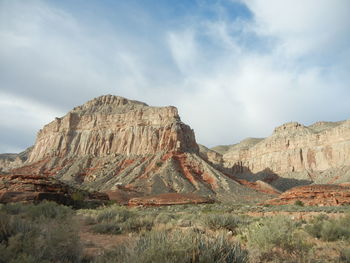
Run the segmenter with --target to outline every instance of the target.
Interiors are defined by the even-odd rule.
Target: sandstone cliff
[[[309,183],[314,182],[332,183],[338,181],[346,181],[350,179],[349,169],[346,167],[350,166],[350,120],[339,122],[319,122],[309,126],[305,126],[296,122],[288,123],[276,128],[271,136],[265,139],[249,140],[249,144],[245,141],[237,145],[232,146],[222,155],[224,167],[231,170],[234,174],[255,174],[265,172],[284,177],[309,180]]]
[[[17,174],[33,174],[51,176],[77,187],[107,192],[111,198],[118,196],[127,197],[147,195],[157,195],[167,193],[191,193],[220,200],[265,199],[267,195],[246,186],[231,176],[217,169],[208,161],[200,155],[193,130],[187,125],[182,123],[175,107],[151,107],[141,102],[129,100],[121,97],[108,95],[96,98],[74,109],[61,118],[57,118],[39,131],[35,144],[25,165],[11,171]]]
[[[113,154],[136,155],[141,155],[154,154],[163,151],[198,151],[198,147],[195,141],[193,130],[188,126],[182,123],[175,107],[150,107],[143,103],[109,95],[100,97],[90,101],[83,105],[75,108],[62,118],[57,118],[39,131],[35,145],[29,158],[29,162],[34,162],[42,159],[46,157],[62,156],[82,156],[86,155],[103,156]]]
[[[32,147],[29,147],[29,148],[22,152],[18,154],[11,153],[7,154],[0,154],[0,172],[8,172],[12,169],[22,166],[28,158],[29,155],[32,149]]]

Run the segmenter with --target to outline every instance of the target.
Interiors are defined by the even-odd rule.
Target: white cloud
[[[348,15],[348,10],[350,10],[350,2],[346,0],[286,0],[282,1],[278,0],[242,0],[253,13],[255,20],[255,29],[257,33],[278,38],[281,42],[279,48],[291,56],[296,55],[300,56],[310,53],[327,51],[329,48],[333,49],[340,46],[344,46],[344,42],[349,40],[350,21]]]
[[[0,91],[0,110],[3,114],[0,115],[0,122],[2,127],[14,127],[20,130],[23,129],[37,129],[38,126],[42,126],[53,120],[53,116],[59,117],[63,115],[63,112],[59,110],[49,106],[29,99],[7,94]]]
[[[344,21],[344,10],[348,4],[344,1],[339,1],[333,5],[331,1],[309,1],[305,4],[297,1],[253,1],[244,1],[256,17],[251,21],[229,21],[222,19],[205,23],[196,23],[192,25],[193,39],[199,39],[204,36],[208,36],[220,51],[211,55],[208,61],[212,66],[209,71],[206,65],[196,63],[196,70],[186,71],[187,85],[194,90],[189,99],[185,96],[179,106],[183,111],[183,117],[196,129],[198,141],[209,145],[231,143],[249,136],[268,136],[276,126],[289,121],[298,121],[307,124],[320,120],[337,120],[348,118],[350,107],[347,103],[350,96],[349,86],[349,78],[344,77],[344,72],[350,73],[346,63],[349,59],[348,46],[343,46],[345,39],[343,35],[349,36],[349,21]],[[247,49],[240,41],[242,36],[235,34],[234,26],[246,34],[256,34],[259,39],[271,38],[276,40],[269,42],[263,53],[257,49]],[[334,54],[342,52],[348,56],[339,58]],[[325,58],[316,58],[322,50]],[[196,56],[206,56],[206,54],[197,52]],[[201,43],[193,43],[201,50]],[[176,40],[182,43],[186,38]]]
[[[96,96],[110,93],[144,101],[152,106],[173,105],[178,106],[181,118],[195,130],[198,141],[209,146],[234,143],[248,136],[268,136],[275,126],[288,121],[298,121],[308,123],[320,120],[337,120],[347,118],[350,111],[349,97],[350,69],[349,21],[346,14],[350,2],[346,0],[284,1],[240,0],[252,11],[253,19],[232,19],[218,8],[219,1],[213,9],[219,11],[215,18],[194,14],[192,18],[176,23],[163,24],[151,15],[143,15],[144,10],[132,10],[138,15],[132,18],[133,26],[128,25],[127,9],[116,9],[115,21],[94,18],[82,20],[83,13],[78,15],[40,1],[12,1],[0,1],[0,120],[12,141],[0,140],[0,152],[27,146],[33,143],[33,138],[27,132],[33,133],[56,116]],[[22,137],[27,138],[18,144],[14,144],[15,138],[9,134],[18,128],[23,132]],[[124,20],[118,20],[118,11]]]

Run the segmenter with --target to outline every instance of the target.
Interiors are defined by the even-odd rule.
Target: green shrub
[[[57,214],[59,210],[64,213],[71,210],[69,208],[65,209],[56,204],[50,204],[44,203],[38,206],[30,205],[19,205],[18,214],[9,214],[13,212],[12,207],[3,209],[0,213],[0,262],[75,262],[79,262],[81,257],[81,247],[78,234],[78,229],[73,222],[69,212],[63,216]],[[39,216],[40,211],[43,213]],[[4,212],[9,211],[9,213]]]
[[[349,239],[350,237],[350,229],[345,225],[341,224],[341,222],[337,220],[330,220],[328,221],[324,221],[322,225],[321,234],[320,232],[321,238],[322,240],[329,241],[335,241],[343,239]]]
[[[86,197],[86,193],[79,191],[75,191],[77,192],[73,192],[71,195],[72,200],[75,201],[84,201]]]
[[[168,213],[160,213],[160,214],[156,216],[155,221],[154,219],[155,224],[166,224],[170,222],[175,219],[176,219],[176,215]]]
[[[123,232],[139,232],[142,230],[151,230],[154,224],[154,218],[151,216],[146,216],[144,217],[136,217],[130,218],[121,225]]]
[[[22,212],[26,207],[19,203],[8,203],[10,204],[3,205],[0,209],[6,213],[12,215],[16,215]]]
[[[70,216],[71,216],[73,212],[72,209],[66,206],[60,205],[54,202],[49,201],[45,201],[35,205],[29,205],[26,210],[27,210],[28,217],[29,216],[33,219],[45,218],[48,219],[65,219]]]
[[[345,248],[341,250],[340,253],[339,261],[342,262],[346,263],[350,263],[350,248]]]
[[[91,228],[95,233],[104,234],[118,234],[122,233],[121,228],[120,226],[115,223],[114,223],[108,222],[110,223],[100,223],[93,226]]]
[[[265,218],[260,221],[252,224],[248,227],[247,236],[248,245],[250,249],[254,250],[259,258],[274,257],[274,253],[278,253],[280,250],[283,254],[292,255],[304,255],[311,249],[311,245],[306,242],[302,234],[298,230],[298,223],[292,221],[289,217],[281,216],[275,216],[271,218]]]
[[[176,231],[172,232],[160,231],[151,231],[146,233],[140,237],[136,244],[120,246],[98,258],[95,262],[120,262],[161,263],[165,262],[169,263],[176,262],[190,263],[191,262],[219,262],[223,263],[228,262],[237,262],[235,263],[247,262],[247,252],[241,249],[240,245],[232,242],[222,235],[216,238],[211,237],[191,231],[187,232]]]
[[[300,200],[296,200],[294,203],[294,205],[299,206],[304,206],[304,203]]]
[[[305,226],[305,230],[312,236],[316,238],[319,238],[325,241],[349,240],[350,240],[350,215],[345,216],[337,219],[329,219],[328,217],[322,216],[316,218],[310,221],[310,223]]]
[[[306,232],[307,232],[312,236],[316,238],[321,238],[321,232],[323,225],[323,223],[324,221],[329,219],[327,215],[323,214],[317,216],[310,220],[309,225],[308,223],[305,227]]]
[[[206,215],[203,219],[204,224],[209,228],[214,230],[225,229],[230,231],[235,232],[239,225],[243,223],[242,218],[235,215],[227,214],[209,214],[211,215]]]
[[[97,217],[97,221],[99,222],[110,221],[114,220],[117,215],[118,215],[118,211],[111,209],[106,209],[108,210],[104,210],[99,213]]]
[[[91,216],[85,216],[84,219],[84,223],[87,225],[93,225],[97,223],[97,219],[95,217]]]
[[[133,211],[132,213],[128,208],[121,207],[116,205],[112,205],[114,206],[108,207],[98,211],[97,222],[109,221],[124,222],[129,218],[133,217],[134,215]]]

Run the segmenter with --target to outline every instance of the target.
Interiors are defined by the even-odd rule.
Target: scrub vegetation
[[[186,205],[155,207],[125,207],[114,204],[93,209],[74,209],[51,202],[43,202],[39,204],[14,204],[0,205],[0,262],[142,262],[302,262],[350,262],[350,218],[349,207],[310,207],[297,204],[290,206],[269,207],[249,205],[227,204]]]

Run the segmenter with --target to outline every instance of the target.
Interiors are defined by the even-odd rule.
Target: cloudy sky
[[[72,108],[100,95],[112,94],[142,101],[155,106],[173,105],[178,107],[182,120],[194,129],[198,142],[210,146],[235,143],[246,137],[262,137],[270,135],[274,127],[294,120],[308,125],[319,120],[337,121],[350,118],[350,0],[135,0],[121,1],[115,0],[0,0],[0,152],[18,152],[33,144],[38,130],[57,116],[62,116]]]

